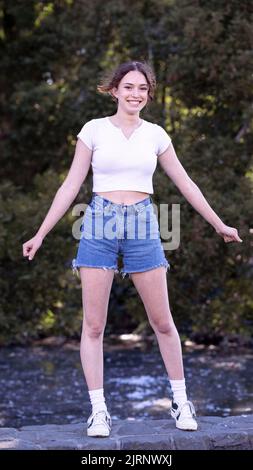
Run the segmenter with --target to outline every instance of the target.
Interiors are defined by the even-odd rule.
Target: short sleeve
[[[90,150],[93,150],[94,144],[94,121],[93,119],[84,124],[84,125],[80,131],[77,135],[77,137],[81,139],[87,146]]]
[[[170,137],[164,129],[160,126],[156,124],[156,155],[158,156],[162,154],[169,146],[171,143],[171,139]]]

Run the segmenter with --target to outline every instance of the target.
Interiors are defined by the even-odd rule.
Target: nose
[[[138,98],[139,96],[139,91],[134,89],[133,89],[131,94],[134,98]]]

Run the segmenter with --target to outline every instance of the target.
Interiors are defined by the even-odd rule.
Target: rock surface
[[[87,438],[86,433],[86,424],[78,424],[27,426],[18,429],[12,428],[0,428],[0,450],[6,449],[13,450],[61,450],[65,449],[74,450],[224,450],[253,450],[253,414],[222,418],[218,417],[198,417],[199,429],[195,432],[188,432],[177,430],[172,419],[156,420],[142,420],[134,421],[114,420],[110,438]]]

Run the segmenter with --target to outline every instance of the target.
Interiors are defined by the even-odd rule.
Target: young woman
[[[241,242],[237,230],[224,224],[210,206],[197,186],[188,175],[178,159],[170,138],[162,127],[140,118],[140,112],[153,97],[156,83],[152,69],[147,63],[130,61],[122,64],[97,88],[101,93],[109,93],[118,106],[115,115],[93,119],[85,123],[78,136],[74,158],[67,177],[57,192],[47,215],[35,236],[23,245],[23,255],[32,260],[47,234],[64,215],[76,197],[91,165],[93,170],[93,194],[84,216],[81,228],[82,233],[76,258],[72,262],[74,271],[80,272],[84,315],[80,349],[82,365],[90,396],[92,412],[88,419],[87,436],[108,436],[111,428],[111,419],[105,403],[103,385],[103,337],[111,288],[115,272],[119,272],[117,268],[117,254],[123,255],[122,276],[128,274],[135,286],[144,304],[151,325],[156,335],[161,353],[168,375],[173,395],[171,414],[175,420],[177,428],[184,430],[197,430],[197,424],[193,403],[187,399],[180,339],[170,311],[166,273],[169,266],[162,247],[158,224],[150,194],[153,193],[152,178],[158,160],[164,170],[187,200],[204,218],[226,242]]]

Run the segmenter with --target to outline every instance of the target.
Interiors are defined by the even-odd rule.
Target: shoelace
[[[181,415],[185,418],[189,418],[196,417],[196,414],[194,406],[192,402],[188,400],[187,401],[181,404],[177,404],[178,406],[179,407],[175,410],[174,408],[174,412],[177,420],[178,419],[179,419]]]
[[[110,429],[112,423],[111,418],[108,412],[104,410],[101,411],[98,411],[91,414],[87,421],[88,426],[89,428],[92,424],[94,420],[95,423],[97,420],[101,422],[101,421],[105,424],[109,426]],[[103,416],[98,416],[98,415],[102,415]]]

